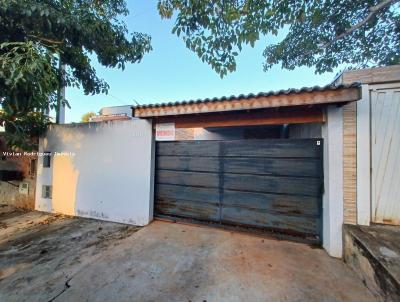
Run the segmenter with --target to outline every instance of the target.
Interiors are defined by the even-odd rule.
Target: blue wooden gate
[[[248,228],[260,231],[271,231],[276,234],[291,236],[303,241],[314,243],[321,243],[323,178],[323,139],[273,139],[269,140],[200,141],[158,142],[156,148],[155,216],[162,217],[190,219],[194,221],[201,221]]]

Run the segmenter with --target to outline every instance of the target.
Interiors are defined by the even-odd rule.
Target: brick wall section
[[[175,130],[175,134],[176,140],[180,141],[181,140],[193,140],[194,138],[194,128],[176,128]]]
[[[343,166],[344,169],[343,174],[344,180],[343,184],[344,204],[344,222],[347,224],[357,224],[357,128],[356,121],[357,123],[356,113],[357,111],[356,102],[352,102],[344,106],[343,115],[343,153],[344,151],[343,158],[344,161]]]

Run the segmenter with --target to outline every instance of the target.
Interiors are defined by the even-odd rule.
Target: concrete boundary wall
[[[35,210],[93,218],[137,225],[146,225],[152,220],[153,198],[153,169],[154,147],[151,120],[131,120],[96,123],[61,125],[53,125],[49,128],[45,137],[40,139],[39,152],[48,151],[52,153],[49,167],[43,167],[44,157],[39,156],[38,163]],[[51,198],[45,198],[42,191],[44,186],[51,186]]]

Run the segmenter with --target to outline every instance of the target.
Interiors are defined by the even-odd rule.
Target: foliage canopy
[[[0,0],[0,65],[2,69],[0,75],[0,99],[3,109],[0,117],[6,129],[6,137],[9,144],[25,148],[29,148],[29,137],[36,135],[37,131],[31,131],[33,127],[39,131],[44,129],[49,119],[45,112],[46,108],[55,106],[57,95],[56,91],[62,86],[72,86],[81,87],[86,94],[107,93],[109,86],[105,81],[99,78],[91,64],[90,55],[96,55],[98,62],[105,67],[124,69],[126,63],[139,62],[145,53],[151,50],[150,37],[144,34],[136,32],[129,34],[125,24],[121,19],[128,11],[124,0],[45,0]],[[33,115],[37,124],[28,128],[26,118]],[[63,64],[65,70],[59,67]]]
[[[265,58],[264,69],[268,71],[274,64],[279,64],[286,69],[293,69],[299,66],[314,66],[317,73],[331,71],[340,64],[360,67],[396,64],[400,63],[400,11],[399,0],[311,0],[307,1],[291,0],[215,0],[211,1],[205,0],[192,1],[180,0],[159,0],[158,9],[161,16],[165,18],[177,17],[173,32],[178,36],[182,37],[187,47],[193,51],[205,62],[211,65],[214,70],[222,76],[236,69],[236,57],[244,45],[248,44],[252,46],[263,36],[287,32],[286,36],[278,43],[266,46],[263,54]]]

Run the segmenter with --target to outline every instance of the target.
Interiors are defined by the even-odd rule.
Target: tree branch
[[[318,45],[318,49],[324,49],[341,39],[342,39],[356,30],[357,30],[366,24],[378,13],[382,10],[390,6],[395,3],[399,2],[400,0],[383,0],[383,1],[376,5],[369,8],[369,13],[363,20],[347,29],[342,33],[336,36],[335,38],[328,42],[324,43],[319,46]],[[302,56],[307,56],[313,53],[316,50],[311,50],[302,54]]]
[[[26,35],[29,37],[34,38],[43,42],[50,44],[54,44],[59,45],[63,43],[63,41],[59,41],[46,38],[40,37],[33,35]]]
[[[369,8],[369,13],[363,20],[356,24],[352,26],[339,35],[338,35],[332,40],[322,45],[320,48],[325,48],[348,35],[362,27],[366,24],[378,13],[382,10],[390,6],[395,3],[400,1],[400,0],[383,0],[383,1],[376,5]]]

